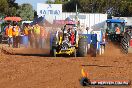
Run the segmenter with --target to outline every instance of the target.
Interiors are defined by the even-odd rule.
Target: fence
[[[82,26],[84,30],[83,29],[83,34],[86,34],[87,33],[86,28],[87,27],[89,27],[90,30],[89,31],[90,33],[92,29],[95,30],[99,30],[101,28],[105,29],[106,25],[106,22],[105,22],[107,19],[107,14],[97,13],[79,13],[79,17],[80,25]],[[54,20],[64,20],[68,17],[72,18],[71,19],[71,20],[75,20],[75,17],[76,13],[74,12],[63,12],[62,14],[58,16],[53,16],[47,15],[46,14],[45,19],[52,24]]]

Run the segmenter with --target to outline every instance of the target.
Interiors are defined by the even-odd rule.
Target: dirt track
[[[43,50],[27,49],[23,48],[19,49],[12,49],[4,48],[5,52],[0,54],[0,88],[82,88],[79,83],[79,80],[81,76],[81,70],[82,68],[89,73],[89,78],[92,79],[99,79],[122,80],[132,80],[132,55],[128,55],[124,54],[121,53],[119,48],[117,45],[109,44],[108,44],[106,48],[106,52],[105,54],[101,56],[97,56],[96,58],[90,57],[80,57],[76,58],[66,57],[68,58],[62,57],[55,58],[53,57],[48,57],[49,50]],[[108,86],[106,87],[89,87],[92,88],[132,88],[132,86]],[[11,54],[19,54],[17,55],[9,55]],[[3,54],[7,51],[8,54]]]

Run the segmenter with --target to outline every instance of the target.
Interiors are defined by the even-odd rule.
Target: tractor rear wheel
[[[53,37],[52,44],[50,52],[51,56],[57,57],[56,56],[55,54],[57,45],[56,41],[57,43],[57,38],[55,37]]]
[[[87,56],[88,49],[87,44],[88,46],[87,41],[87,39],[85,38],[80,38],[78,44],[78,54],[80,57],[84,57]]]

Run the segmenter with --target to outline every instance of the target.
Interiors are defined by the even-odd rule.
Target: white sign
[[[78,15],[78,18],[81,19],[86,19],[86,15]],[[75,18],[76,15],[71,15],[68,17]]]
[[[62,12],[62,4],[47,4],[37,3],[37,15],[39,16],[52,15],[60,15]]]

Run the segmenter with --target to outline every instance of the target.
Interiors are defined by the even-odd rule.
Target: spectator
[[[34,37],[33,28],[30,24],[28,27],[29,31],[28,29],[28,35],[30,46],[31,47],[33,48],[34,44]]]
[[[23,32],[24,35],[28,36],[28,30],[29,32],[28,25],[25,25]]]
[[[8,38],[8,44],[10,48],[10,44],[11,45],[13,41],[12,36],[12,27],[9,23],[8,25],[5,29],[5,33]]]
[[[86,27],[87,33],[88,35],[89,28],[90,27]]]
[[[46,30],[43,24],[41,27],[40,25],[40,41],[39,39],[40,44],[40,48],[44,48],[45,42],[45,40],[47,36]]]
[[[19,40],[20,28],[17,24],[18,23],[16,23],[13,28],[13,33],[12,31],[13,39],[13,46],[14,48],[18,48],[18,44],[20,39]]]
[[[35,47],[38,48],[39,48],[39,44],[40,34],[40,27],[37,22],[35,26],[34,25],[34,30],[35,42]]]

